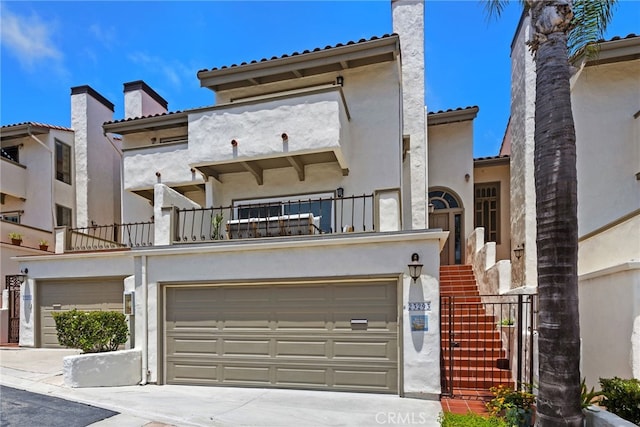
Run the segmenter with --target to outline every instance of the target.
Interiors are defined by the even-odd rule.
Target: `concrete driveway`
[[[92,425],[126,427],[174,425],[179,426],[346,426],[406,425],[437,427],[441,406],[439,402],[402,398],[390,395],[251,388],[245,388],[157,385],[93,388],[68,388],[63,385],[62,370],[62,357],[79,352],[71,350],[0,348],[0,383],[7,386],[88,404],[118,412],[119,414]]]

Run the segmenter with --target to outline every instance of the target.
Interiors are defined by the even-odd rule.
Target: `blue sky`
[[[0,121],[2,125],[31,121],[66,126],[70,124],[70,87],[88,84],[116,105],[114,120],[123,117],[123,83],[143,79],[167,100],[171,111],[211,105],[214,99],[212,91],[199,87],[196,71],[331,45],[392,32],[390,0],[373,1],[211,1],[175,2],[166,1],[111,2],[0,1]],[[481,1],[425,1],[426,102],[429,112],[478,104],[480,111],[475,123],[475,157],[497,155],[509,114],[510,45],[520,14],[519,2],[512,3],[498,21],[487,21]],[[606,38],[633,33],[640,34],[640,0],[621,0]]]

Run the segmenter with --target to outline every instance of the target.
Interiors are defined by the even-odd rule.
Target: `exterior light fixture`
[[[513,250],[514,254],[518,260],[521,258],[524,252],[524,248],[525,246],[523,242],[521,245]]]
[[[24,274],[19,274],[13,276],[18,284],[21,285],[25,282],[27,276]]]
[[[413,280],[414,284],[417,280],[421,275],[421,273],[423,265],[419,261],[419,256],[417,253],[413,253],[411,257],[411,263],[408,264],[409,272],[410,276]]]
[[[340,86],[343,86],[344,82],[344,77],[342,76],[337,76],[336,80],[336,84]]]
[[[286,133],[282,133],[281,136],[283,143],[288,141],[288,135]]]
[[[433,203],[429,203],[428,206],[428,210],[429,214],[430,214],[434,213],[435,209],[435,205]]]
[[[338,187],[336,191],[336,194],[338,198],[343,198],[344,194],[344,189],[342,187]]]
[[[237,140],[233,139],[231,140],[231,144],[233,147],[237,147],[238,143]]]

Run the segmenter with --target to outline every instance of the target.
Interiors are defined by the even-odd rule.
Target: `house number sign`
[[[431,301],[424,301],[420,302],[409,302],[408,305],[408,311],[431,311]]]

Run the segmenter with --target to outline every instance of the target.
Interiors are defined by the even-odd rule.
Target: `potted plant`
[[[21,245],[22,241],[22,237],[23,237],[21,233],[14,232],[10,232],[12,233],[9,233],[9,238],[10,238],[13,245]]]
[[[48,241],[45,239],[40,239],[39,242],[39,246],[40,250],[47,251],[48,249]]]

